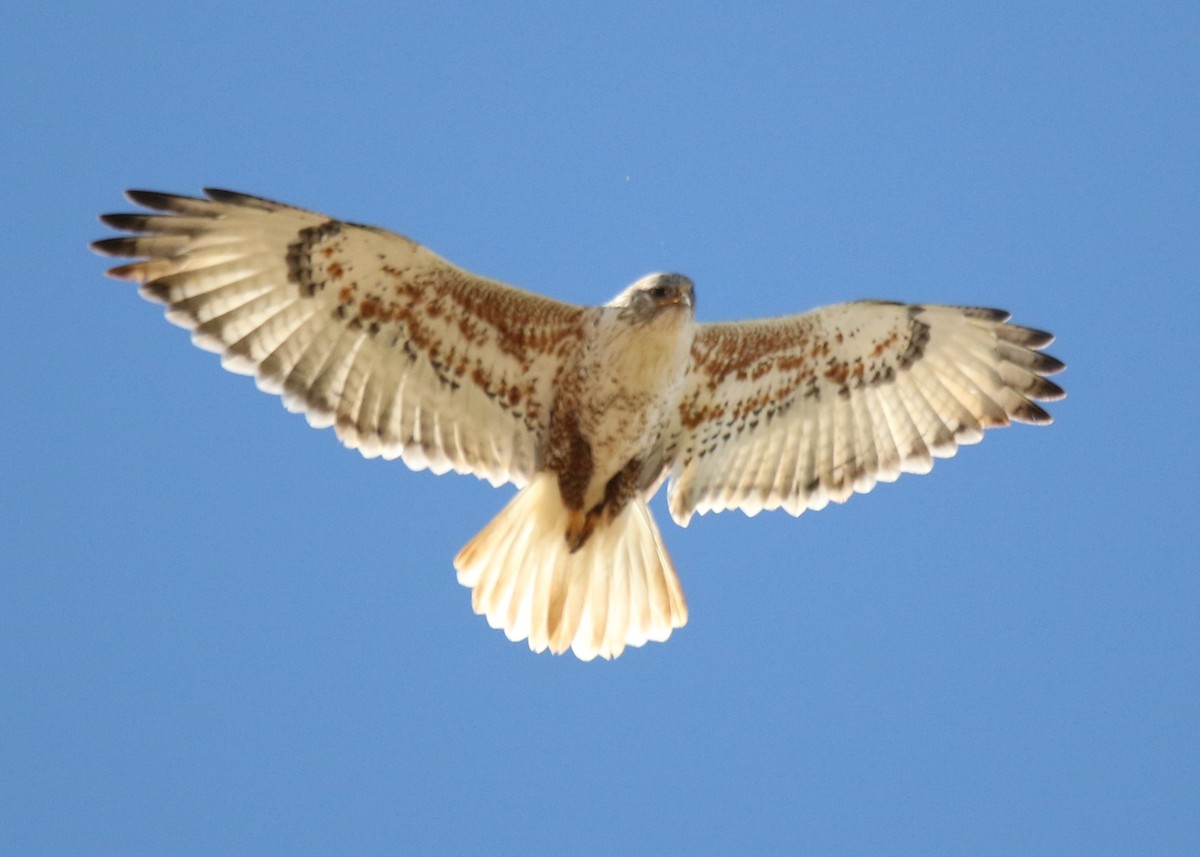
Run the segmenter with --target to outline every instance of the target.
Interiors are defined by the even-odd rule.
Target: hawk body
[[[651,275],[639,281],[607,305],[593,311],[585,321],[581,345],[564,372],[552,409],[552,417],[543,466],[557,475],[562,500],[572,512],[582,516],[567,537],[574,550],[585,540],[598,516],[613,516],[623,505],[658,479],[660,469],[651,464],[651,453],[668,427],[686,376],[695,332],[692,283],[679,275]]]
[[[138,191],[128,197],[155,213],[105,215],[104,222],[131,235],[97,241],[96,251],[137,260],[110,270],[112,276],[139,281],[143,296],[166,305],[167,319],[192,330],[196,345],[220,353],[227,369],[249,375],[316,427],[332,426],[343,443],[369,457],[400,458],[412,468],[472,473],[497,485],[512,481],[521,491],[454,559],[460,582],[472,588],[472,607],[513,640],[527,639],[534,650],[573,651],[582,658],[618,656],[626,646],[665,639],[688,618],[682,588],[646,502],[669,479],[669,512],[683,526],[694,514],[738,507],[748,514],[781,507],[794,514],[844,500],[907,472],[921,473],[995,426],[1051,421],[1037,402],[1061,398],[1063,391],[1046,378],[1064,365],[1042,351],[1053,339],[1045,332],[1008,324],[1008,313],[989,309],[860,301],[781,318],[697,325],[692,283],[678,274],[650,274],[599,308],[567,304],[469,273],[403,236],[242,194],[210,189],[204,199]]]

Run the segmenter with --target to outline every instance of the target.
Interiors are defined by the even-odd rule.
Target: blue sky
[[[0,195],[6,206],[7,303],[0,319],[0,443],[0,853],[24,854],[423,853],[1198,854],[1200,850],[1200,575],[1197,567],[1195,293],[1200,272],[1200,8],[1188,3],[825,4],[559,4],[323,4],[22,4],[0,34]],[[934,469],[817,514],[711,515],[664,531],[688,596],[691,622],[669,640],[600,664],[530,654],[473,616],[450,559],[510,496],[476,481],[361,460],[198,350],[85,249],[129,186],[193,193],[204,185],[231,187],[402,231],[471,270],[579,303],[599,303],[648,270],[680,270],[695,279],[701,320],[776,315],[861,296],[999,306],[1060,336],[1051,352],[1069,364],[1053,427],[1006,429]]]

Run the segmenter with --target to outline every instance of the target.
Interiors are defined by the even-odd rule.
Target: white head
[[[620,317],[645,324],[658,317],[661,313],[669,311],[684,311],[690,317],[694,311],[694,286],[690,279],[680,274],[672,273],[654,273],[641,278],[616,296],[607,306],[621,309]]]

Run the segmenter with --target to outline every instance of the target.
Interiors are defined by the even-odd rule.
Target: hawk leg
[[[631,499],[637,496],[643,462],[637,459],[632,459],[605,485],[605,494],[602,500],[585,513],[582,509],[572,509],[565,536],[571,553],[578,551],[588,540],[598,525],[607,525],[611,523]]]

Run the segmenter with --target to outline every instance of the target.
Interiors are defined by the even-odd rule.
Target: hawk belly
[[[630,321],[621,309],[605,306],[556,400],[547,451],[545,468],[557,473],[562,501],[572,513],[565,537],[572,550],[578,550],[601,521],[611,521],[627,503],[656,481],[659,473],[644,473],[643,463],[659,440],[671,413],[675,412],[689,362],[694,330],[690,306],[665,308],[648,321]]]

